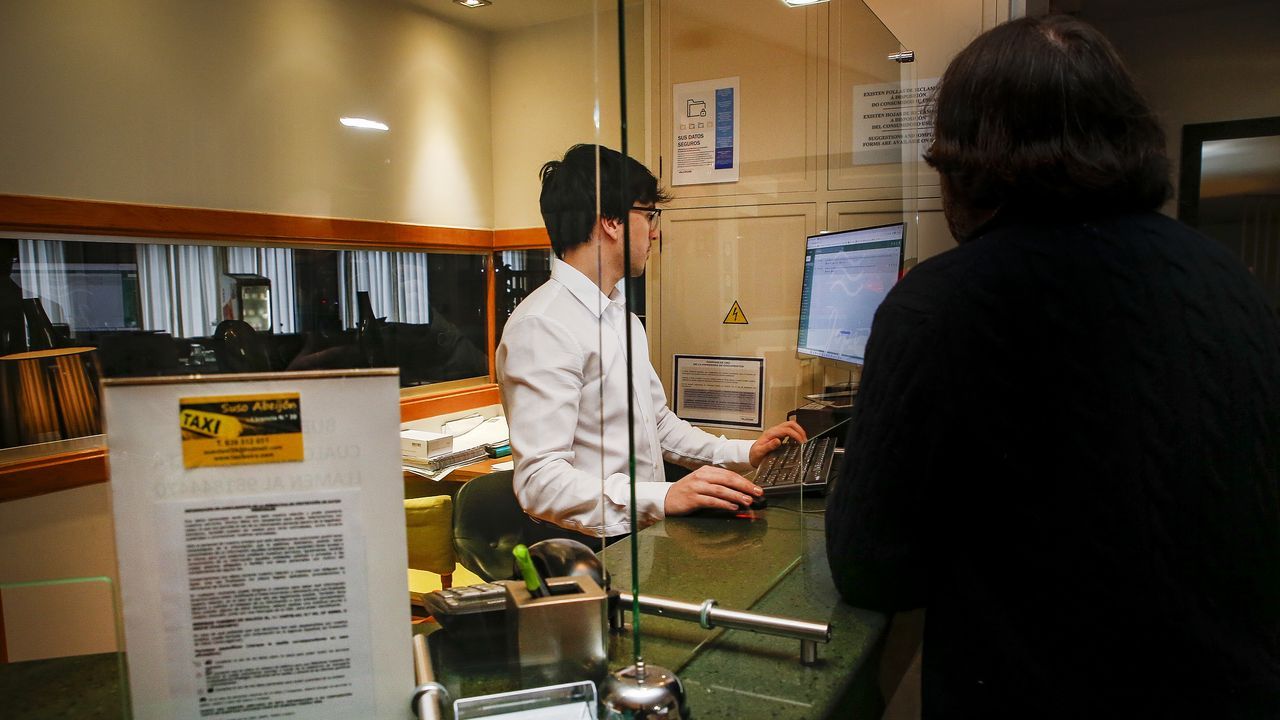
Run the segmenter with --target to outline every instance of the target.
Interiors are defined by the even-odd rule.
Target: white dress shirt
[[[513,454],[515,494],[527,514],[584,534],[605,537],[630,532],[627,417],[626,312],[622,293],[616,287],[607,298],[591,280],[569,264],[553,258],[551,279],[521,302],[506,325],[496,355],[497,373],[508,423]],[[720,438],[689,425],[667,408],[664,390],[649,360],[647,336],[637,317],[630,315],[633,354],[637,520],[642,528],[663,518],[665,497],[670,486],[665,480],[662,459],[693,468],[711,463],[739,471],[748,470],[751,441]]]

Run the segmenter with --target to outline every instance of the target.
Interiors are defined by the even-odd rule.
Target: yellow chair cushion
[[[409,568],[427,571],[442,575],[452,574],[457,563],[453,545],[452,516],[452,499],[446,495],[404,499],[405,509]]]

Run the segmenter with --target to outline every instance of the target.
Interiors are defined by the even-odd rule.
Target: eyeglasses
[[[648,207],[634,206],[630,209],[634,212],[639,212],[645,214],[647,220],[651,227],[659,224],[661,219],[662,209],[655,207]]]

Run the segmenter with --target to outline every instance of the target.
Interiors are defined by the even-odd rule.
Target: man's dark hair
[[[599,156],[600,217],[622,221],[634,204],[646,205],[669,201],[670,197],[659,187],[658,180],[643,164],[612,149],[590,144],[579,144],[570,148],[561,160],[546,162],[538,173],[541,180],[540,208],[556,257],[563,257],[566,251],[589,240],[597,215],[596,191],[597,185],[597,151]],[[624,160],[626,189],[623,193]]]
[[[1170,195],[1164,133],[1111,44],[1095,28],[1073,18],[1056,16],[1038,19],[1026,18],[1003,24],[983,34],[952,60],[935,95],[935,138],[924,159],[943,175],[957,204],[970,209],[996,209],[1005,205],[1058,215],[1073,215],[1157,209]]]

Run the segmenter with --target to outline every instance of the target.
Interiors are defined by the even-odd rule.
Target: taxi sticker
[[[179,426],[181,434],[184,464],[186,468],[301,461],[303,454],[299,393],[272,393],[251,395],[179,398]]]

